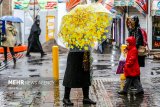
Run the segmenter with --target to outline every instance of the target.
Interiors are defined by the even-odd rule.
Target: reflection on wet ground
[[[76,88],[71,90],[71,99],[74,103],[74,107],[159,107],[160,103],[160,91],[159,93],[160,87],[160,79],[159,75],[160,71],[159,62],[149,58],[146,59],[146,67],[141,69],[141,81],[145,92],[144,96],[136,96],[133,94],[128,94],[128,96],[121,96],[116,93],[119,91],[121,84],[119,79],[119,75],[116,75],[115,73],[118,63],[119,55],[119,51],[113,50],[105,54],[92,54],[94,59],[93,62],[92,86],[90,88],[90,98],[97,101],[97,105],[93,106],[83,105],[82,102],[83,97],[82,90]],[[17,91],[9,91],[9,86],[4,89],[6,90],[0,91],[0,107],[63,107],[62,101],[64,93],[64,87],[62,86],[62,82],[66,66],[67,54],[58,56],[60,57],[59,61],[60,71],[60,78],[59,82],[55,82],[53,87],[48,85],[44,86],[47,90],[43,90],[43,87],[40,85],[31,85],[31,90]],[[12,77],[20,78],[18,77],[31,78],[48,77],[52,77],[52,61],[51,54],[48,55],[41,59],[38,54],[29,58],[25,58],[18,60],[15,69],[12,69],[11,64],[4,70],[0,72],[0,80],[3,77]],[[6,85],[1,84],[2,87],[5,87]]]
[[[112,68],[108,68],[111,66],[109,65],[95,65],[94,64],[93,69],[99,70],[110,69]]]

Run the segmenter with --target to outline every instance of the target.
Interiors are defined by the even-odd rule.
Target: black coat
[[[133,30],[134,31],[129,31],[129,35],[132,36],[134,36],[136,39],[136,46],[138,50],[139,46],[143,46],[143,37],[142,33],[140,29],[140,27],[137,27],[135,31]],[[145,65],[145,56],[138,56],[138,62],[140,67],[144,67]]]
[[[87,62],[85,64],[84,61],[84,54],[85,52],[69,52],[67,60],[67,65],[63,81],[63,85],[66,87],[73,88],[80,88],[84,87],[89,86],[91,85],[90,70],[90,53],[88,52],[86,52]],[[86,68],[87,66],[87,70]]]
[[[30,34],[28,40],[28,51],[31,52],[42,52],[43,54],[43,50],[41,44],[39,40],[39,36],[41,32],[41,30],[39,26],[39,24],[38,26],[35,22],[32,26]]]

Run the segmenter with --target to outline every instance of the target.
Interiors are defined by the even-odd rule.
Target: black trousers
[[[132,83],[133,85],[137,90],[139,92],[143,91],[142,85],[140,81],[139,80],[139,76],[135,77],[127,77],[126,80],[125,85],[123,91],[128,92],[128,90],[131,85]]]
[[[83,98],[85,99],[89,98],[89,87],[84,87],[82,88],[83,94]],[[70,99],[70,94],[71,88],[67,87],[65,87],[65,91],[64,96],[65,99]]]
[[[15,58],[14,47],[9,47],[9,49],[13,58]],[[6,62],[7,60],[7,47],[3,47],[4,51],[4,56]]]

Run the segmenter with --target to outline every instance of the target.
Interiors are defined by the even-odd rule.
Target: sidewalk
[[[131,96],[125,97],[117,95],[117,92],[120,88],[120,84],[119,75],[116,75],[115,72],[118,62],[119,55],[116,50],[112,50],[110,54],[92,54],[94,59],[93,66],[93,78],[92,85],[90,88],[90,98],[98,102],[96,106],[88,106],[82,104],[82,98],[83,98],[81,89],[72,89],[71,94],[71,99],[74,103],[74,107],[121,107],[125,106],[130,107],[158,107],[160,104],[160,92],[159,94],[160,86],[159,82],[160,78],[160,66],[159,68],[160,61],[155,61],[151,59],[146,59],[146,67],[141,69],[141,79],[145,94],[140,97]],[[32,89],[25,90],[21,91],[17,90],[11,91],[7,91],[9,86],[6,84],[1,84],[1,89],[0,94],[1,98],[0,103],[1,107],[62,107],[63,105],[62,101],[64,93],[64,88],[62,85],[63,78],[66,66],[67,54],[62,54],[59,56],[60,76],[59,86],[55,83],[49,87],[49,85],[45,86],[38,86],[32,87]],[[13,70],[13,63],[9,63],[8,67],[4,70],[0,71],[0,78],[1,80],[5,78],[12,77],[26,79],[37,78],[41,77],[42,78],[46,78],[51,77],[52,80],[52,58],[50,54],[41,59],[39,54],[32,54],[32,58],[27,58],[25,57],[17,60],[17,65]],[[6,90],[1,90],[4,89]]]

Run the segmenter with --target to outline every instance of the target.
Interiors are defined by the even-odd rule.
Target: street
[[[62,82],[66,66],[67,54],[59,54],[59,72],[60,76],[59,83],[53,82],[53,84],[41,84],[35,85],[31,84],[26,86],[31,88],[22,87],[17,85],[17,89],[9,88],[13,85],[5,83],[6,78],[27,80],[29,81],[33,79],[38,78],[37,82],[38,81],[42,81],[46,80],[53,81],[52,74],[52,56],[53,55],[49,54],[41,59],[39,54],[32,54],[31,58],[23,57],[17,60],[16,66],[13,66],[12,60],[5,69],[0,71],[0,77],[1,81],[0,102],[1,107],[62,107],[63,105],[62,101],[64,93],[64,87],[62,86]],[[144,90],[144,96],[135,96],[131,94],[127,96],[121,96],[117,94],[117,91],[120,90],[120,76],[115,73],[118,64],[119,54],[119,50],[115,48],[113,49],[108,49],[106,54],[102,54],[92,53],[93,59],[94,57],[93,64],[92,85],[90,88],[90,98],[97,102],[97,105],[94,107],[159,107],[160,103],[159,97],[160,95],[159,91],[160,89],[159,83],[160,79],[159,73],[160,74],[159,60],[154,60],[150,57],[146,57],[146,67],[141,69],[141,80]],[[71,94],[71,99],[74,103],[74,107],[88,107],[87,105],[83,105],[82,102],[83,97],[81,89],[72,89]],[[90,106],[93,107],[95,106]]]

